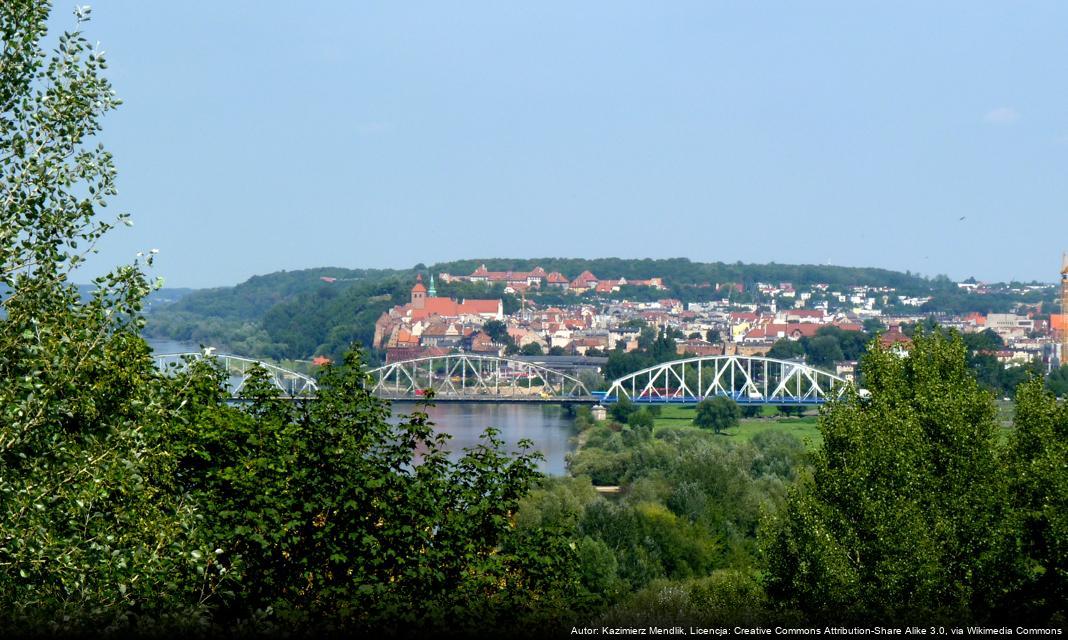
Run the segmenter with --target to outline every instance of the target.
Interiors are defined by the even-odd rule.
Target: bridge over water
[[[640,404],[694,404],[706,398],[728,397],[743,405],[817,405],[842,395],[849,382],[840,376],[812,367],[802,362],[753,356],[709,356],[680,359],[659,364],[630,374],[611,382],[607,391],[593,392],[578,378],[536,363],[500,357],[458,353],[402,361],[369,370],[373,394],[384,399],[403,401],[420,401],[433,391],[433,402],[494,403],[610,404],[625,398]],[[155,360],[160,368],[183,367],[189,362],[207,357],[214,358],[231,376],[230,392],[237,397],[248,378],[249,371],[257,363],[265,368],[276,386],[290,399],[313,398],[319,389],[313,377],[239,355],[185,353],[158,355]]]
[[[429,390],[433,390],[435,402],[557,402],[594,403],[598,400],[581,381],[572,376],[532,362],[500,357],[458,353],[395,362],[369,371],[374,381],[372,392],[379,397],[402,400],[419,399]]]
[[[498,402],[613,403],[624,397],[639,404],[694,404],[704,399],[719,396],[730,397],[740,404],[797,405],[818,405],[843,393],[849,381],[801,362],[753,356],[710,356],[681,359],[663,363],[630,374],[612,382],[606,392],[592,392],[578,379],[542,366],[505,358],[467,354],[452,354],[397,362],[368,371],[374,380],[373,392],[383,398],[417,400],[432,389],[435,401]]]
[[[156,366],[164,372],[184,370],[191,363],[207,359],[211,360],[218,366],[222,367],[229,377],[229,390],[233,398],[239,397],[253,367],[259,365],[266,370],[272,382],[286,397],[295,399],[314,397],[318,390],[317,382],[310,376],[255,359],[229,354],[215,354],[210,352],[194,352],[162,354],[153,356]]]

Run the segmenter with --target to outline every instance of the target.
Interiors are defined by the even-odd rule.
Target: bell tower
[[[411,290],[411,304],[413,309],[424,309],[426,297],[427,289],[422,283],[421,275],[417,275],[417,281]]]

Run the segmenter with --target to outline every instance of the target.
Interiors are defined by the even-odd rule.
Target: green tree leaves
[[[1005,600],[1002,607],[1012,615],[1040,619],[1064,620],[1068,612],[1068,484],[1068,408],[1043,389],[1038,379],[1020,385],[1016,398],[1015,429],[1004,457],[1004,466],[1008,470],[1011,501],[1013,511],[1010,530],[1013,540],[1015,579],[1004,586]]]
[[[741,411],[737,403],[730,398],[722,397],[717,397],[703,400],[697,406],[693,424],[706,429],[713,429],[717,434],[726,429],[737,426],[741,417]]]
[[[843,610],[863,615],[979,615],[995,593],[1000,554],[1004,547],[1005,489],[997,456],[995,410],[992,399],[969,374],[961,339],[920,333],[906,358],[875,347],[863,363],[868,395],[862,397],[852,390],[843,400],[827,406],[821,414],[824,447],[816,456],[813,473],[792,490],[785,512],[776,518],[765,541],[765,553],[769,564],[768,593],[791,602],[809,614],[839,616]]]

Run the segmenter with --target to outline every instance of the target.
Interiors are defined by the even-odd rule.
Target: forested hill
[[[723,298],[716,285],[741,284],[746,292],[735,297],[739,301],[750,301],[755,282],[790,283],[797,287],[826,282],[832,289],[858,285],[894,287],[900,295],[934,295],[939,306],[927,310],[954,310],[979,303],[998,307],[974,309],[984,311],[1007,309],[1013,301],[992,296],[966,296],[945,276],[929,280],[914,274],[879,269],[808,265],[698,263],[685,259],[650,260],[542,258],[538,259],[493,259],[462,260],[400,270],[324,268],[280,272],[254,277],[236,286],[194,291],[169,304],[154,305],[149,314],[146,336],[202,343],[250,356],[280,359],[306,359],[318,354],[337,356],[354,340],[369,346],[377,317],[392,306],[407,301],[414,276],[444,273],[468,275],[483,263],[491,271],[530,270],[539,265],[549,272],[558,271],[572,279],[586,269],[601,278],[663,278],[667,291],[643,287],[627,287],[618,295],[635,300],[653,300],[672,296],[686,302]],[[508,314],[519,306],[515,297],[503,293],[503,285],[492,286],[467,283],[445,283],[437,279],[438,295],[460,298],[502,297]],[[580,299],[556,290],[528,293],[527,298],[546,304],[559,304]],[[581,299],[591,299],[596,295],[589,291]]]
[[[382,280],[391,276],[409,273],[404,271],[369,269],[349,269],[330,267],[294,271],[280,271],[269,274],[253,276],[246,281],[235,286],[198,290],[184,297],[173,306],[172,310],[192,313],[204,316],[241,320],[258,320],[275,305],[325,284],[323,278],[333,279],[336,286],[343,287],[351,283]]]
[[[924,293],[931,290],[932,282],[917,275],[882,269],[811,265],[699,263],[682,258],[656,260],[608,258],[595,259],[553,258],[525,259],[493,258],[462,260],[427,265],[420,264],[406,270],[372,269],[349,269],[330,267],[278,272],[253,277],[237,286],[199,290],[185,296],[169,309],[203,316],[239,320],[259,320],[274,306],[330,284],[332,288],[343,289],[356,283],[378,283],[400,278],[414,279],[416,273],[467,275],[483,264],[491,271],[524,271],[539,266],[550,272],[558,271],[572,279],[586,269],[603,278],[663,278],[672,295],[690,287],[731,283],[750,285],[756,282],[792,282],[794,286],[821,283],[837,286],[861,285],[894,287],[903,293]],[[335,282],[325,283],[322,278],[332,278]]]

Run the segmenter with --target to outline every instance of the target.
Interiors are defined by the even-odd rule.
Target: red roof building
[[[553,272],[548,274],[545,278],[546,283],[550,286],[565,288],[569,285],[569,280],[559,272]]]
[[[584,290],[596,287],[599,281],[589,270],[584,271],[572,281],[569,286],[572,289],[580,289]]]

